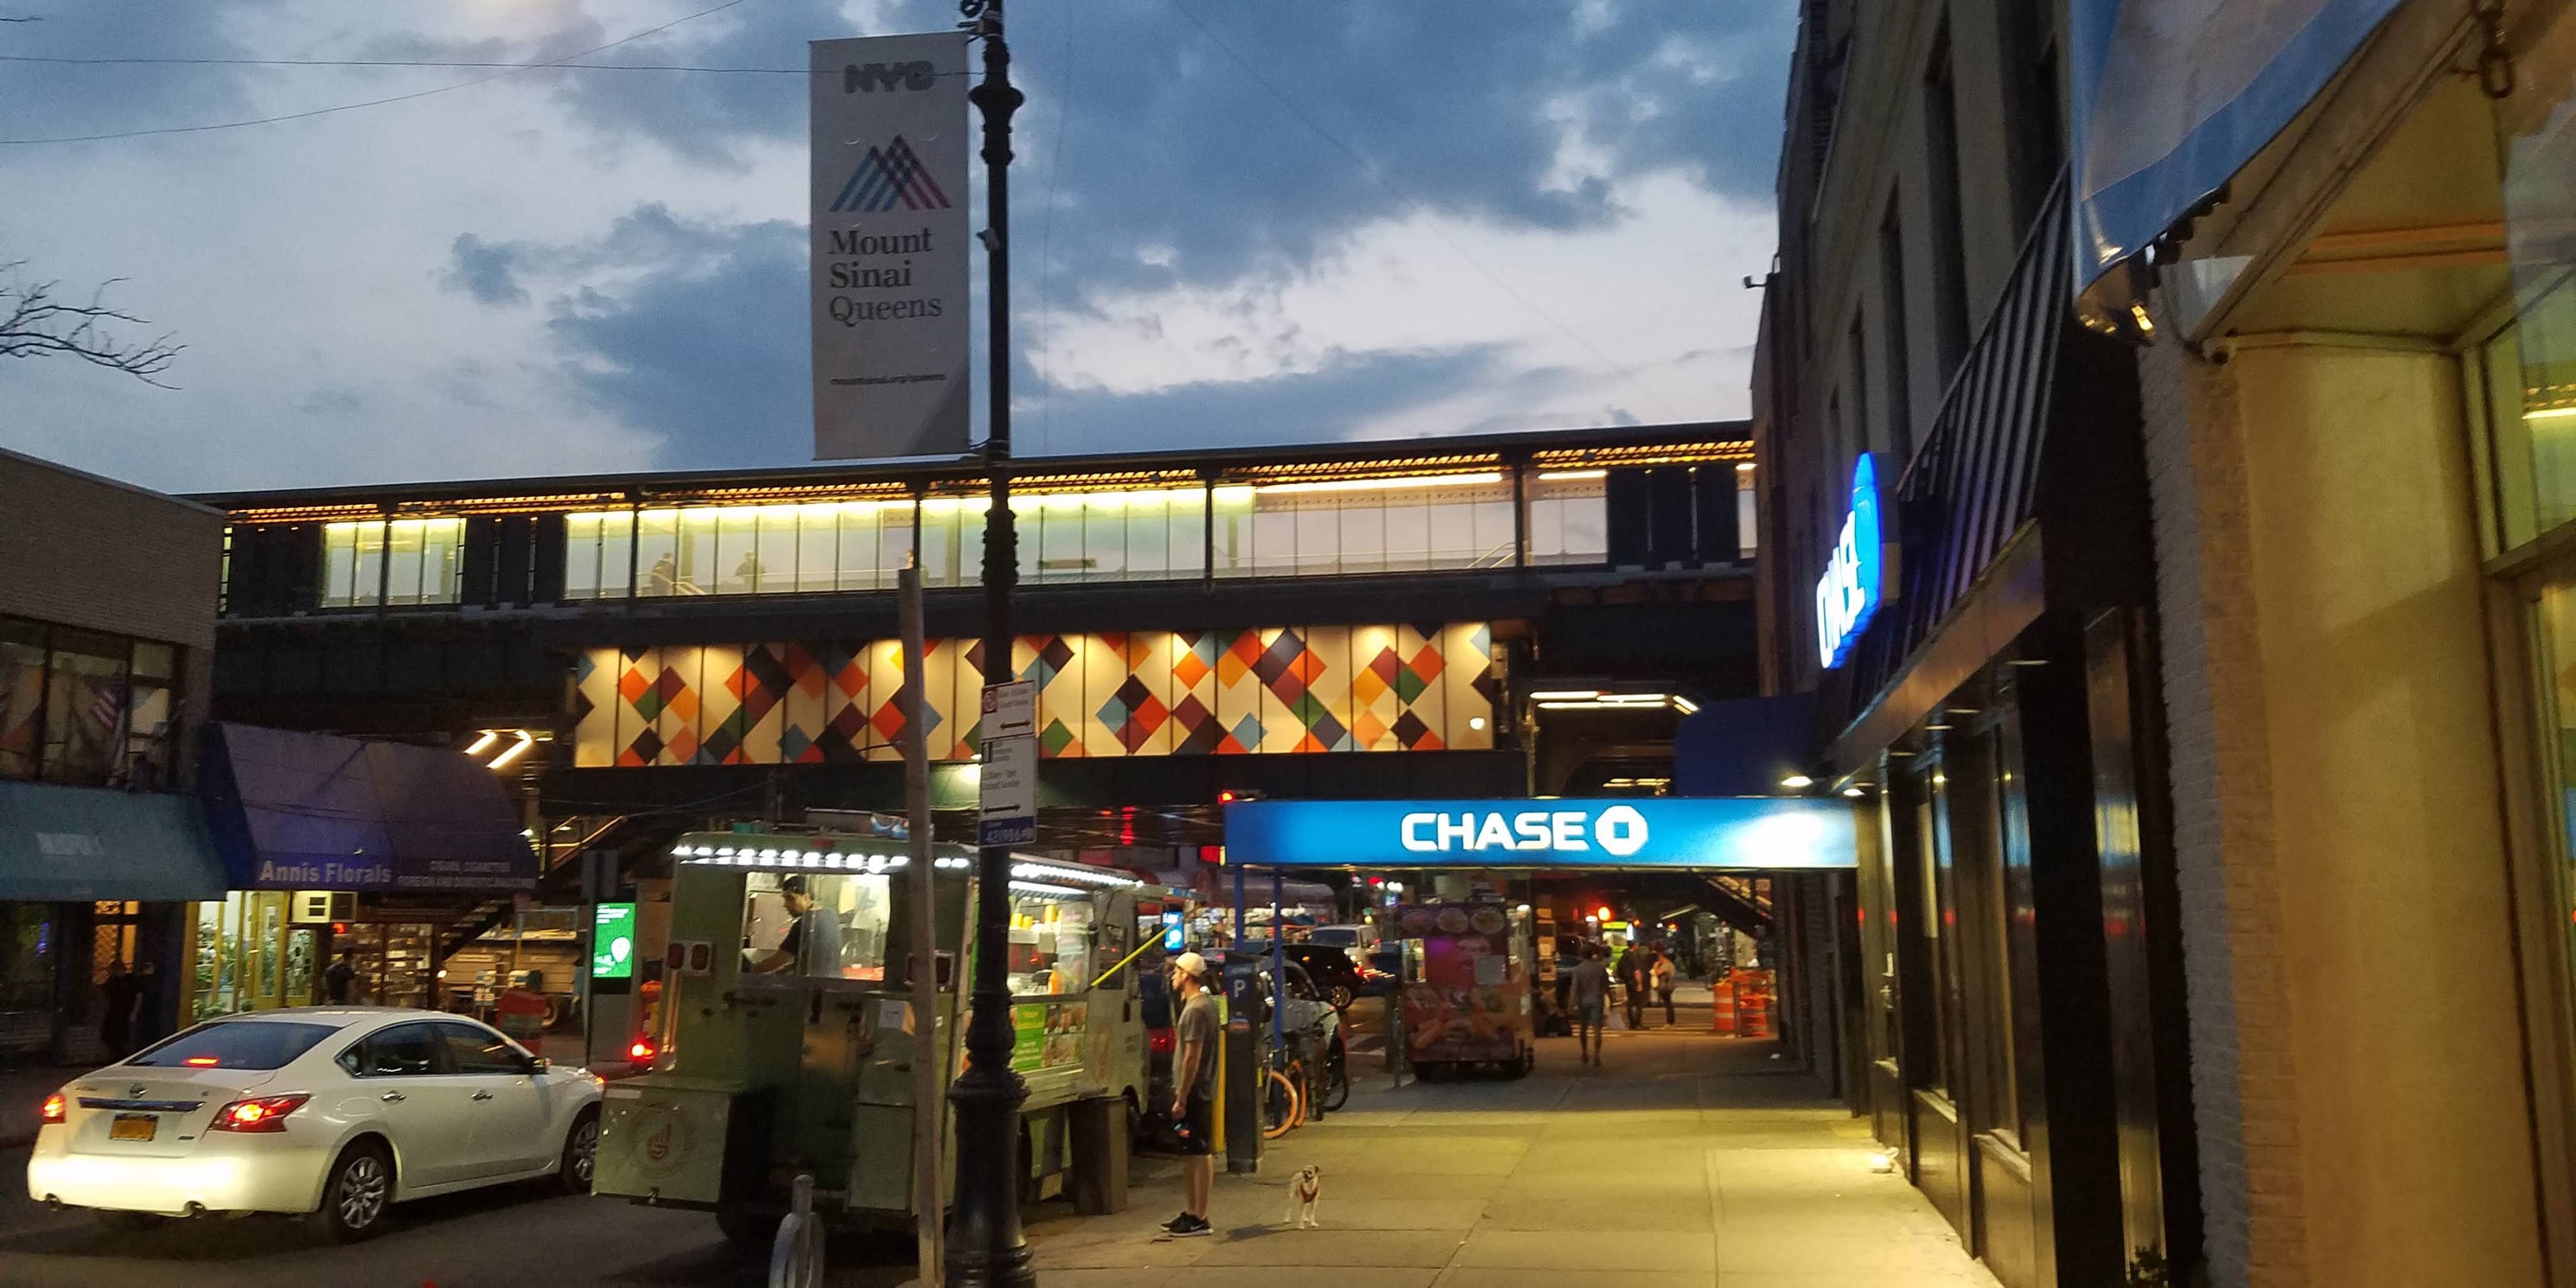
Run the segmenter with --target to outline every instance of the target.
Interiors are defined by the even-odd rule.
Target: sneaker
[[[1176,1235],[1190,1224],[1192,1219],[1185,1211],[1165,1222],[1160,1224],[1157,1228],[1159,1232],[1167,1236]]]
[[[1212,1226],[1205,1220],[1184,1214],[1167,1228],[1168,1235],[1175,1238],[1208,1236],[1212,1234]]]

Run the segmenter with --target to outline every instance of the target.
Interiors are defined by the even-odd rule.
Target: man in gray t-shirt
[[[1161,1227],[1166,1237],[1193,1237],[1212,1233],[1207,1216],[1213,1181],[1214,1102],[1221,1023],[1215,999],[1207,989],[1207,963],[1198,953],[1186,952],[1174,958],[1168,968],[1169,980],[1181,1007],[1176,1023],[1171,1114],[1183,1147],[1185,1205],[1181,1214]]]
[[[1578,1041],[1578,1063],[1588,1062],[1598,1067],[1605,1021],[1609,976],[1603,960],[1603,950],[1599,944],[1587,944],[1584,949],[1582,961],[1572,969],[1570,992]]]

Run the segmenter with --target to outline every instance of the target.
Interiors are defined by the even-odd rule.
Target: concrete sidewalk
[[[1272,1142],[1258,1177],[1218,1176],[1209,1238],[1155,1242],[1152,1228],[1178,1210],[1178,1178],[1169,1164],[1141,1159],[1130,1211],[1109,1218],[1073,1218],[1052,1204],[1039,1208],[1028,1232],[1046,1288],[1300,1288],[1529,1288],[1611,1283],[1632,1288],[1894,1288],[1923,1285],[1995,1287],[1927,1202],[1898,1176],[1871,1173],[1872,1144],[1861,1121],[1823,1100],[1812,1079],[1778,1071],[1769,1042],[1714,1038],[1684,1029],[1612,1034],[1602,1070],[1577,1067],[1571,1040],[1543,1041],[1539,1071],[1525,1080],[1416,1084],[1395,1091],[1367,1078],[1345,1112]],[[1309,1162],[1325,1169],[1320,1231],[1289,1229],[1288,1177]]]

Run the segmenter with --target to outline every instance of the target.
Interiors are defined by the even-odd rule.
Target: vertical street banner
[[[811,42],[810,80],[812,373],[816,460],[962,454],[967,449],[969,386],[967,42],[961,32]]]

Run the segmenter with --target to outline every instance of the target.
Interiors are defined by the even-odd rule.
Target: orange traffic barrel
[[[1722,1035],[1735,1035],[1738,1025],[1736,990],[1732,979],[1723,979],[1712,982],[1713,1007],[1713,1032]]]
[[[1739,997],[1739,1033],[1743,1036],[1755,1038],[1771,1037],[1772,988],[1770,972],[1758,970],[1738,971]]]

